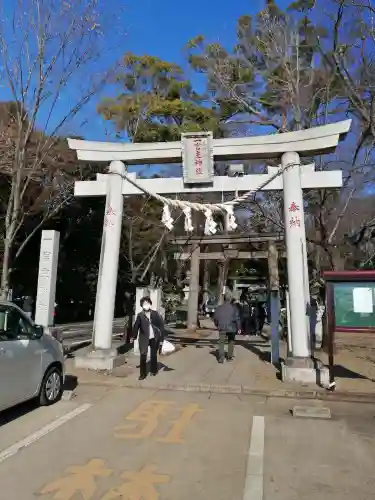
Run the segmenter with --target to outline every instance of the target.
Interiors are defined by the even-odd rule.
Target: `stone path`
[[[243,337],[237,337],[237,342],[234,362],[218,365],[215,355],[217,347],[217,333],[207,326],[194,335],[184,330],[177,330],[168,338],[182,349],[166,357],[159,358],[162,365],[159,375],[138,383],[138,357],[129,353],[126,365],[115,370],[111,376],[75,369],[73,359],[67,360],[67,372],[77,377],[81,383],[94,383],[133,387],[166,388],[172,389],[211,392],[257,393],[292,396],[298,394],[309,397],[313,392],[329,396],[326,391],[314,385],[290,384],[283,383],[278,377],[278,371],[270,362],[270,344],[265,336],[245,341]],[[375,397],[375,349],[341,345],[335,356],[335,366],[336,394],[347,394],[351,396]],[[327,354],[317,352],[317,356],[324,364],[328,364]],[[286,358],[286,345],[282,342],[280,348],[281,357]]]
[[[277,390],[282,384],[277,378],[277,370],[268,362],[269,356],[269,345],[267,341],[261,338],[252,341],[238,340],[233,361],[219,364],[216,357],[217,343],[216,334],[203,339],[195,340],[177,337],[176,341],[183,347],[180,351],[169,356],[159,358],[163,366],[157,377],[148,378],[144,383],[145,386],[160,386],[160,384],[188,385],[192,386],[196,384],[227,387],[237,388],[242,385],[258,390],[266,387],[270,390]],[[133,356],[129,358],[128,365],[137,367],[139,359]],[[128,376],[129,383],[137,380],[138,370]]]

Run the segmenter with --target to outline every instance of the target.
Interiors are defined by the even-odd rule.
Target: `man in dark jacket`
[[[24,311],[29,317],[30,318],[32,318],[33,308],[33,300],[31,296],[26,296],[23,302],[23,306],[22,307]]]
[[[139,301],[143,311],[138,314],[133,329],[132,336],[134,339],[138,337],[140,356],[140,374],[139,379],[142,380],[147,377],[147,360],[148,348],[150,347],[150,365],[152,375],[157,375],[157,358],[158,350],[160,349],[164,339],[164,321],[160,314],[156,311],[151,309],[152,305],[152,300],[148,297],[144,297]]]
[[[241,326],[242,334],[244,335],[248,335],[250,334],[251,326],[251,309],[247,299],[247,297],[246,296],[242,303],[241,320],[242,328]]]
[[[224,363],[225,353],[224,347],[226,339],[228,340],[228,348],[227,357],[228,361],[233,360],[234,344],[236,333],[240,333],[241,329],[241,324],[240,315],[237,307],[233,303],[231,294],[227,292],[224,297],[224,303],[217,308],[214,315],[214,322],[219,332],[219,357],[218,359],[219,363]]]

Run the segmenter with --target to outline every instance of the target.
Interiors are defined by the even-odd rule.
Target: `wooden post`
[[[278,251],[275,242],[271,241],[268,247],[268,258],[269,276],[269,280],[270,290],[279,290],[279,282],[278,259]]]
[[[209,295],[208,291],[209,287],[210,276],[209,271],[210,271],[209,267],[210,261],[206,259],[205,259],[203,263],[203,302],[205,303],[208,299]],[[208,247],[205,247],[204,251],[207,253],[208,251]]]
[[[198,310],[199,288],[199,279],[200,257],[200,244],[196,243],[190,250],[191,253],[190,266],[189,295],[188,300],[188,326],[187,324],[189,330],[194,330],[197,328]]]
[[[275,242],[271,241],[268,247],[268,256],[269,278],[270,298],[271,320],[271,360],[274,365],[278,366],[280,362],[279,340],[279,330],[280,310],[279,287],[278,257],[278,251],[276,247]]]
[[[326,317],[327,343],[326,347],[328,355],[329,376],[330,382],[330,386],[334,388],[335,382],[334,370],[335,362],[334,358],[335,356],[335,331],[334,308],[334,287],[332,282],[326,281]]]

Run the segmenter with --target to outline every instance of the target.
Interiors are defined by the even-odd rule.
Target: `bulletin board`
[[[346,283],[333,283],[335,323],[336,328],[375,328],[375,282],[361,283],[350,282]]]
[[[339,332],[354,332],[356,331],[375,332],[375,271],[344,271],[340,272],[331,271],[323,273],[326,281],[327,311],[329,318],[330,330]]]

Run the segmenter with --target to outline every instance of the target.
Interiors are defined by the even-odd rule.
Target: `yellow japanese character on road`
[[[117,426],[114,430],[114,437],[122,439],[143,439],[151,437],[162,423],[162,417],[178,412],[178,417],[171,421],[167,419],[172,425],[168,433],[163,437],[154,437],[156,441],[174,444],[184,443],[183,433],[196,414],[203,410],[196,404],[189,404],[181,408],[177,408],[173,402],[166,401],[150,400],[144,402],[135,410],[125,417],[126,423]]]
[[[44,487],[40,493],[42,495],[55,494],[51,497],[55,500],[71,500],[76,497],[76,494],[80,494],[80,498],[83,500],[91,500],[93,497],[97,489],[96,478],[108,477],[112,474],[112,470],[107,468],[104,461],[100,459],[92,459],[87,464],[78,466],[72,466],[67,468],[65,477],[58,479]]]
[[[182,435],[184,431],[195,415],[197,413],[202,411],[197,404],[189,404],[180,410],[180,414],[178,418],[170,423],[174,424],[166,436],[157,439],[158,442],[162,442],[174,444],[180,444],[184,443],[184,439]]]
[[[155,485],[164,484],[170,482],[170,476],[155,473],[156,467],[152,465],[148,465],[143,467],[140,471],[132,472],[124,472],[121,476],[126,482],[120,486],[112,488],[103,496],[101,500],[115,500],[119,499],[124,500],[158,500],[160,497]]]
[[[127,415],[126,420],[128,421],[135,422],[135,426],[131,424],[123,424],[115,428],[115,437],[133,439],[140,439],[149,437],[157,428],[159,424],[159,419],[163,414],[164,416],[173,404],[167,401],[160,401],[152,400],[143,402],[136,410]]]

